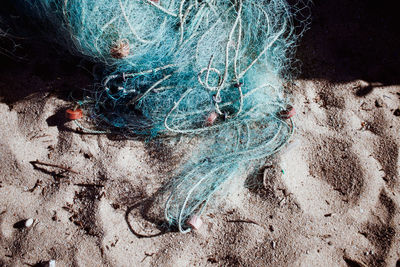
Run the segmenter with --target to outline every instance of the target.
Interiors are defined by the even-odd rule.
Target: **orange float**
[[[69,120],[74,120],[81,119],[83,117],[83,113],[81,109],[67,109],[66,112],[66,118],[71,119]]]

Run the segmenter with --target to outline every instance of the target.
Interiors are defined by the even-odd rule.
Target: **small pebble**
[[[274,241],[271,242],[272,249],[275,249],[276,247],[276,242]]]
[[[52,260],[49,261],[48,264],[49,267],[56,267],[56,261],[52,259]]]
[[[28,228],[32,226],[34,221],[32,218],[30,218],[26,220],[25,223],[25,227]]]

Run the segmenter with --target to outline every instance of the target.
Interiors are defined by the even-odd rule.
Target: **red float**
[[[71,119],[69,120],[74,120],[81,119],[83,117],[83,113],[81,109],[74,109],[76,110],[71,109],[67,109],[66,112],[66,118]]]
[[[286,110],[281,111],[279,114],[282,119],[289,119],[293,117],[296,113],[296,112],[293,106],[288,106]]]
[[[218,117],[218,114],[215,112],[211,112],[206,119],[206,126],[212,126]]]

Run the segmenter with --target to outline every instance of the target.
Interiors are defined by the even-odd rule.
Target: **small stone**
[[[271,244],[272,249],[275,249],[276,247],[276,242],[274,241],[272,241]]]
[[[25,227],[28,228],[32,226],[34,222],[35,221],[31,218],[30,218],[26,220],[25,223]]]
[[[369,130],[371,127],[371,125],[367,122],[361,122],[361,129],[359,130]]]
[[[400,109],[399,108],[395,110],[393,114],[396,116],[400,116]]]
[[[368,256],[369,254],[368,250],[367,252],[364,253],[365,256]]]

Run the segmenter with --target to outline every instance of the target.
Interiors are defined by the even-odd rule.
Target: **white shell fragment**
[[[35,221],[31,218],[30,218],[26,220],[25,223],[25,227],[28,228],[32,226],[34,222]]]
[[[50,260],[48,263],[48,267],[56,267],[56,261],[54,260]]]

